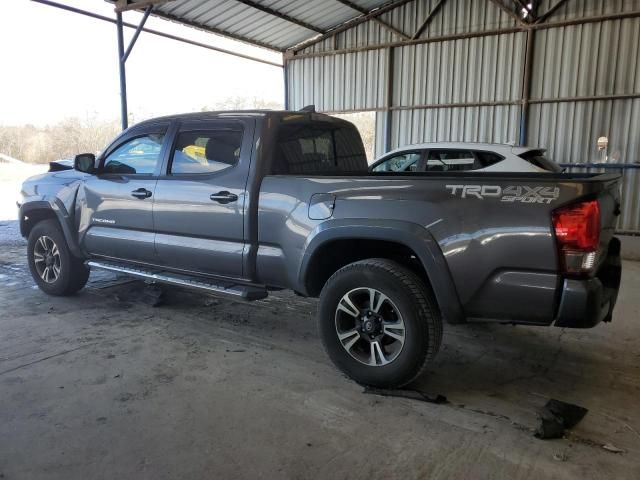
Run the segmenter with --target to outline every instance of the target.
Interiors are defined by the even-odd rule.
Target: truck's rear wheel
[[[89,269],[83,264],[82,260],[75,257],[70,251],[58,223],[54,220],[44,220],[35,225],[29,234],[28,243],[28,263],[32,276],[39,288],[48,294],[59,296],[71,295],[85,286],[89,275]]]
[[[417,378],[428,363],[437,354],[442,338],[442,322],[440,313],[431,293],[422,280],[412,272],[398,263],[384,259],[369,259],[350,264],[337,271],[326,283],[321,293],[318,317],[318,326],[325,349],[336,366],[357,382],[365,385],[392,388],[403,386]]]

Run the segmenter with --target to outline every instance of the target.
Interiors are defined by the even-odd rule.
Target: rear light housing
[[[568,274],[591,274],[596,267],[599,250],[600,236],[600,208],[597,200],[590,200],[559,208],[552,213],[552,217],[559,254],[561,269]]]

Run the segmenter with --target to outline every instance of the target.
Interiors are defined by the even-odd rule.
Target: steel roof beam
[[[405,33],[394,27],[376,16],[370,19],[372,20],[388,30],[406,40],[411,39]],[[334,0],[364,15],[370,14],[371,12],[348,0]]]
[[[207,32],[231,38],[239,41],[271,50],[281,52],[285,50],[280,47],[226,31],[213,27],[208,26],[169,14],[156,9],[152,15],[179,23]],[[126,5],[119,8],[136,9],[149,2],[155,2],[166,3],[167,0],[143,0],[139,2],[129,3],[129,0],[105,0],[109,2],[116,4],[118,10],[118,4]]]
[[[517,13],[506,6],[502,1],[498,0],[488,0],[495,5],[501,10],[508,14],[511,17],[519,24],[521,24],[526,25],[527,23],[524,19],[520,17]]]
[[[271,61],[221,48],[163,32],[154,29],[146,28],[142,28],[142,31],[158,36],[184,43],[208,49],[214,51],[261,63],[277,67],[282,68],[282,65]],[[67,5],[48,0],[31,0],[34,2],[58,8],[75,13],[111,23],[116,24],[116,20],[108,17]],[[122,22],[123,26],[130,28],[136,29],[138,26],[126,22]]]
[[[326,33],[325,30],[296,18],[290,16],[279,11],[262,5],[253,1],[249,0],[236,0],[237,2],[248,6],[291,23],[292,23],[312,31],[322,34]]]
[[[376,44],[306,53],[295,53],[299,50],[293,51],[287,51],[285,54],[288,60],[338,55],[383,49],[391,47],[401,47],[411,45],[425,44],[455,40],[501,35],[512,33],[526,32],[530,29],[541,30],[557,28],[569,26],[640,17],[640,10],[571,19],[553,22],[541,22],[533,24],[525,24],[507,28],[501,28],[462,33],[450,34],[404,41],[387,42]]]
[[[415,39],[419,37],[423,32],[428,25],[429,25],[440,8],[445,2],[447,0],[440,0],[432,9],[428,14],[424,21],[421,25],[416,31],[410,39]]]
[[[292,51],[296,52],[332,37],[340,33],[350,29],[367,21],[375,18],[385,13],[415,0],[396,0],[372,10],[368,13],[347,21],[332,28],[324,34],[300,43],[300,44],[288,48]]]
[[[150,6],[152,7],[158,5],[166,3],[174,0],[144,0],[137,2],[133,3],[129,3],[129,0],[117,0],[115,11],[120,13],[131,10],[145,9]]]
[[[527,0],[515,0],[517,5],[527,12],[529,17],[535,22],[537,18],[534,11],[535,9],[535,5],[530,8],[529,7],[526,1]]]
[[[168,20],[210,33],[212,33],[234,39],[242,42],[274,51],[280,52],[284,52],[283,48],[270,44],[256,40],[220,29],[208,26],[159,11],[154,11],[152,15]]]
[[[536,23],[541,23],[545,21],[551,16],[561,7],[568,2],[566,1],[568,0],[559,0],[551,7],[550,7],[548,11],[541,15],[537,18]]]

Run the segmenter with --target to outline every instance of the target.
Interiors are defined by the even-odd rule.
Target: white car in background
[[[475,143],[463,142],[439,142],[418,144],[405,146],[389,152],[374,162],[368,169],[372,172],[441,172],[456,171],[503,172],[561,172],[562,168],[553,161],[545,157],[545,149],[533,147],[520,147],[503,144]]]

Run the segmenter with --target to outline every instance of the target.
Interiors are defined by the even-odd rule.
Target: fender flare
[[[30,212],[45,210],[52,211],[61,228],[69,249],[73,255],[79,258],[85,258],[74,235],[71,228],[73,222],[71,217],[65,206],[58,198],[51,200],[39,200],[29,201],[21,205],[19,210],[20,214],[20,233],[25,236],[25,231],[24,218],[29,216]]]
[[[427,228],[415,223],[399,220],[341,219],[334,219],[321,223],[308,236],[304,246],[304,251],[298,277],[298,284],[306,290],[306,283],[309,266],[314,255],[322,245],[332,241],[353,239],[364,240],[368,239],[389,241],[401,244],[409,248],[415,253],[425,270],[443,316],[449,323],[463,323],[465,318],[455,285],[445,258],[439,245]]]

